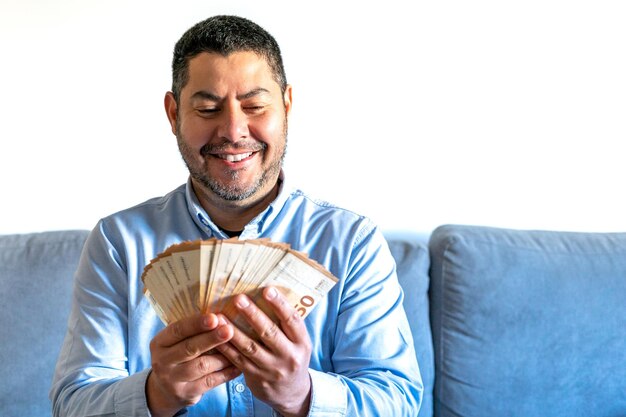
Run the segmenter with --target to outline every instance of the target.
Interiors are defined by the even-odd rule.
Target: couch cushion
[[[424,395],[418,417],[429,417],[433,415],[432,393],[434,382],[434,363],[432,341],[430,328],[428,294],[429,278],[428,274],[429,266],[429,259],[427,245],[428,236],[416,233],[387,232],[386,237],[392,254],[396,260],[398,279],[405,293],[404,305],[412,331],[416,353],[424,386]]]
[[[0,349],[0,361],[6,370],[0,379],[0,414],[4,417],[31,416],[51,416],[51,409],[48,394],[56,361],[65,331],[69,312],[73,274],[78,262],[80,252],[88,232],[84,231],[60,231],[42,233],[0,236],[0,303],[2,310],[0,317],[0,328],[3,334]]]
[[[434,399],[436,416],[491,416],[594,417],[626,415],[626,233],[605,234],[510,230],[467,226],[443,226],[433,232],[429,246],[431,257],[431,314],[436,366]]]

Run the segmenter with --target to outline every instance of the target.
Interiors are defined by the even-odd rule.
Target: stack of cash
[[[235,294],[246,293],[273,320],[277,320],[271,309],[259,295],[263,287],[272,286],[281,291],[302,317],[306,317],[309,313],[336,283],[337,279],[321,265],[303,253],[292,249],[287,244],[272,242],[268,239],[240,240],[235,238],[226,240],[212,239],[174,244],[158,255],[145,267],[141,278],[144,285],[144,294],[162,321],[167,324],[197,313],[223,313],[238,325],[249,331],[247,324],[240,318],[230,300]]]

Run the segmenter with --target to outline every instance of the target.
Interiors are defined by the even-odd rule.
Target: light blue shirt
[[[239,239],[267,238],[290,244],[294,249],[305,252],[332,272],[340,280],[304,321],[313,344],[309,372],[313,383],[309,416],[416,416],[421,399],[422,385],[408,322],[402,306],[403,295],[396,276],[394,261],[380,230],[367,218],[309,197],[298,190],[289,189],[283,180],[279,194],[273,203],[245,227]],[[189,181],[170,193],[102,219],[91,233],[84,248],[75,277],[73,304],[66,335],[58,361],[50,395],[55,416],[149,416],[145,393],[145,382],[151,367],[149,342],[164,327],[142,292],[141,274],[145,265],[168,246],[182,241],[226,236],[211,220],[197,199]],[[243,378],[239,377],[206,393],[198,404],[186,410],[188,417],[205,416],[269,416],[274,414],[270,408],[253,397]]]

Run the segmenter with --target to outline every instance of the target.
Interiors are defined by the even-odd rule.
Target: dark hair
[[[196,24],[185,32],[175,45],[172,64],[172,91],[177,102],[181,91],[188,81],[189,76],[188,72],[189,60],[202,52],[208,52],[217,53],[226,56],[234,52],[248,51],[256,53],[266,60],[275,79],[284,94],[287,83],[280,50],[277,42],[269,33],[255,23],[247,19],[236,16],[227,16],[222,15],[209,18]]]

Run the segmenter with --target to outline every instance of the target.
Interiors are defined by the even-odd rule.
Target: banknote
[[[304,253],[293,249],[287,244],[264,239],[240,240],[236,238],[222,240],[214,239],[187,241],[172,245],[159,254],[146,265],[141,277],[144,286],[143,293],[159,317],[166,325],[199,312],[206,313],[222,313],[251,336],[255,336],[245,320],[239,316],[232,303],[233,295],[245,293],[274,321],[279,320],[261,296],[263,287],[272,286],[278,289],[301,316],[306,317],[337,282],[337,278],[324,267]]]

